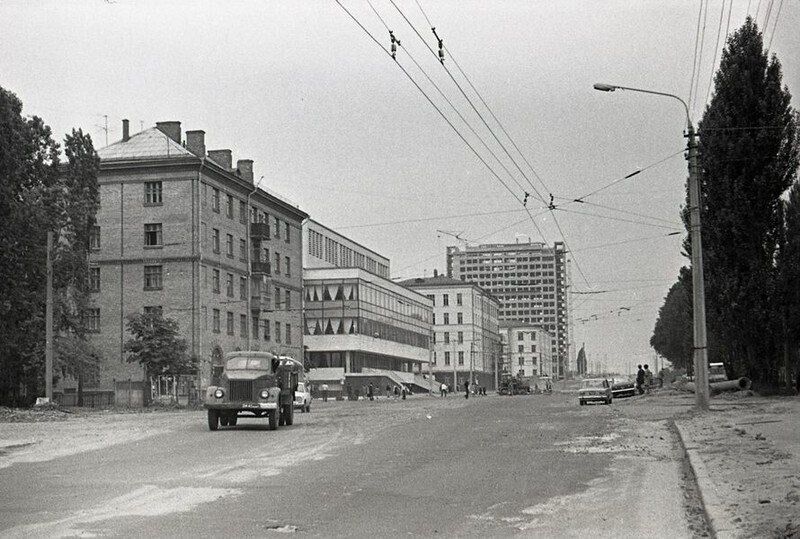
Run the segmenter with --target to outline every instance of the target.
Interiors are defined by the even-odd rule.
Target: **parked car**
[[[310,412],[310,408],[312,397],[308,386],[306,382],[298,382],[297,389],[295,390],[294,401],[294,408],[306,413]]]
[[[612,379],[612,394],[613,398],[631,397],[636,394],[635,383],[626,378]]]
[[[584,405],[589,402],[601,402],[607,404],[611,404],[613,396],[612,391],[612,384],[606,378],[595,378],[584,380],[579,391],[579,404]]]

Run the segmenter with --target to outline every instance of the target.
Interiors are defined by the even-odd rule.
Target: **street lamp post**
[[[596,83],[593,88],[600,91],[612,92],[618,89],[669,97],[679,101],[685,109],[687,125],[689,177],[690,231],[692,250],[691,256],[693,287],[693,358],[695,377],[695,404],[698,409],[707,410],[709,405],[708,367],[704,283],[703,269],[699,174],[697,159],[698,150],[695,131],[686,102],[674,94],[608,84]]]

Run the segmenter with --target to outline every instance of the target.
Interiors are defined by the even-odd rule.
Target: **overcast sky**
[[[460,243],[437,229],[479,242],[538,241],[542,237],[515,198],[525,195],[460,121],[402,50],[397,58],[515,193],[508,192],[459,138],[395,64],[334,1],[186,2],[132,1],[39,2],[0,1],[0,85],[21,97],[25,113],[39,115],[60,135],[76,125],[91,133],[97,147],[105,146],[104,115],[109,119],[109,143],[121,138],[121,118],[130,118],[133,132],[165,120],[181,120],[183,130],[204,129],[208,149],[232,148],[235,159],[254,158],[255,177],[265,176],[262,186],[285,196],[317,220],[391,258],[392,276],[406,278],[444,270],[445,246]],[[519,156],[514,157],[541,192],[572,200],[679,151],[685,146],[683,109],[677,101],[632,93],[600,93],[591,88],[598,81],[670,92],[689,98],[699,1],[602,1],[438,2],[419,0],[438,33],[541,178],[541,186]],[[573,257],[572,278],[575,352],[585,341],[590,366],[601,361],[619,369],[653,359],[648,343],[660,304],[684,260],[680,253],[682,235],[665,236],[680,227],[687,164],[680,153],[645,172],[585,199],[630,214],[577,203],[555,212]],[[785,85],[800,94],[800,5],[797,1],[734,0],[729,32],[741,26],[749,9],[761,27],[770,12],[766,36],[783,65]],[[402,43],[498,155],[502,152],[445,72],[388,0],[372,2]],[[693,118],[700,119],[708,91],[722,6],[721,0],[709,0]],[[365,1],[341,0],[356,17],[388,49],[389,33]],[[563,237],[543,205],[532,193],[528,205],[549,244]],[[431,46],[436,47],[428,25],[414,0],[394,0]],[[726,0],[718,51],[722,49],[730,2]],[[524,188],[527,182],[506,157],[504,163]],[[449,57],[444,62],[467,90]]]

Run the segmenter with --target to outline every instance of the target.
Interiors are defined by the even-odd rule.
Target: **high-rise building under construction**
[[[484,244],[462,248],[451,246],[447,248],[447,272],[449,277],[475,283],[492,294],[500,303],[500,321],[518,321],[543,327],[552,334],[552,355],[557,361],[557,372],[559,377],[563,377],[567,368],[569,337],[568,294],[567,288],[568,276],[568,265],[567,252],[563,242],[555,242],[552,247],[541,243],[530,242],[507,244]]]

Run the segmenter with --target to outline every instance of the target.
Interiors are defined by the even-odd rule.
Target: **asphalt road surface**
[[[578,407],[575,395],[559,394],[511,397],[415,396],[407,400],[313,403],[311,414],[297,414],[295,425],[268,432],[265,420],[240,420],[239,426],[208,432],[204,412],[92,415],[58,423],[0,425],[0,480],[0,537],[127,536],[262,536],[285,532],[319,536],[380,536],[413,535],[681,537],[693,535],[687,523],[680,455],[665,422],[632,420],[619,413],[619,404]]]

